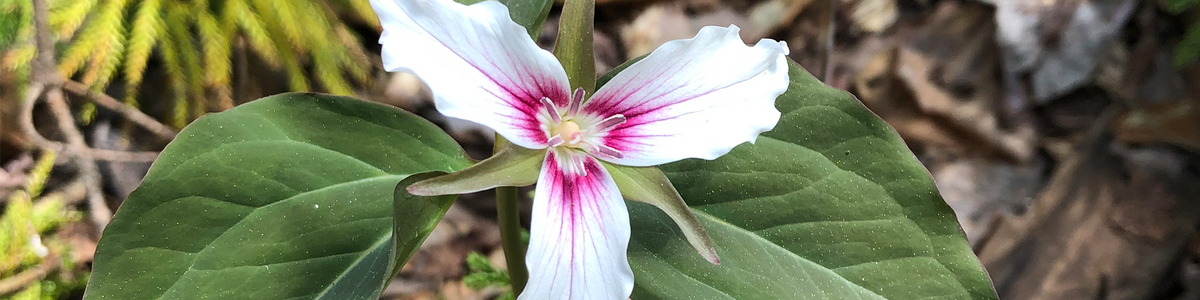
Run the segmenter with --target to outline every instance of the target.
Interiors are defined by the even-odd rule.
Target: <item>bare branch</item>
[[[89,149],[82,134],[77,128],[60,86],[61,80],[56,68],[53,56],[54,50],[47,23],[48,11],[46,0],[33,0],[33,14],[37,55],[37,61],[33,66],[32,87],[44,88],[47,102],[56,119],[58,128],[67,140],[66,151],[79,166],[80,175],[87,188],[89,215],[94,223],[101,232],[111,219],[112,213],[105,200],[101,186],[102,180],[94,159],[86,154]],[[32,131],[35,140],[41,135],[32,129],[32,107],[35,101],[22,104],[29,107],[30,114],[24,117],[28,122],[26,131]],[[36,100],[42,93],[32,93],[28,98]]]
[[[148,130],[154,134],[165,140],[171,140],[178,134],[173,129],[159,122],[135,108],[127,105],[105,94],[90,90],[87,85],[74,81],[68,80],[63,82],[63,88],[71,93],[82,96],[85,96],[97,104],[101,106],[121,114],[131,121]]]

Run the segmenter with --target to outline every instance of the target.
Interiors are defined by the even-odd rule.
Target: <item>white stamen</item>
[[[573,167],[575,168],[577,174],[581,176],[587,176],[587,172],[585,164],[585,160],[582,156],[576,155],[570,155]]]
[[[589,132],[599,133],[606,132],[611,129],[627,121],[626,117],[620,114],[616,114],[605,119],[601,121],[590,129]]]
[[[540,98],[540,100],[544,108],[551,118],[556,125],[562,122],[561,117],[555,104],[547,97]]]
[[[594,155],[598,155],[607,156],[613,158],[623,158],[623,154],[619,151],[615,149],[605,145],[601,144],[592,144],[588,143],[590,144],[586,144],[588,148],[588,152]]]
[[[586,93],[584,89],[581,87],[576,89],[572,95],[567,114],[569,116],[574,116],[578,115],[580,109]]]
[[[577,175],[580,176],[586,176],[587,172],[585,164],[586,160],[586,154],[576,152],[573,150],[559,148],[555,148],[554,153],[556,159],[559,165],[559,168],[563,170],[564,173]]]
[[[556,147],[561,145],[565,143],[565,141],[558,135],[556,135],[552,137],[546,142],[548,143],[550,147]]]

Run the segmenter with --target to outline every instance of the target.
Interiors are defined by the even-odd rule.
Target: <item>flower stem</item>
[[[560,20],[559,31],[555,47],[553,52],[564,68],[570,81],[571,91],[582,86],[589,94],[594,91],[596,78],[593,54],[593,35],[595,0],[569,0],[564,3]]]
[[[498,187],[495,189],[497,202],[498,223],[502,240],[502,247],[505,257],[508,272],[514,295],[520,294],[528,280],[528,272],[525,262],[525,256],[526,246],[521,238],[520,203],[516,187]],[[509,143],[497,133],[494,152],[497,152]]]
[[[519,202],[516,187],[496,187],[498,220],[507,267],[514,294],[519,295],[527,282],[528,272],[525,262],[525,251],[526,246],[521,239],[521,228],[519,210]]]

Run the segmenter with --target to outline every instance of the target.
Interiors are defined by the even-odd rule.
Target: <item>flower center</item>
[[[573,145],[579,141],[579,135],[581,134],[579,125],[573,121],[568,120],[564,120],[552,130],[552,134],[561,137],[566,144],[564,145]]]
[[[603,144],[598,138],[626,121],[624,115],[616,114],[602,119],[598,117],[581,113],[584,92],[581,87],[573,93],[567,108],[565,112],[560,110],[549,98],[542,98],[541,102],[543,110],[544,130],[547,130],[548,146],[565,150],[572,148],[594,155],[618,158],[623,157],[619,151]]]

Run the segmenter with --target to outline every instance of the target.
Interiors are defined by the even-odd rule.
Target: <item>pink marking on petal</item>
[[[634,281],[625,256],[629,238],[628,215],[614,181],[596,159],[584,153],[558,150],[548,152],[535,197],[530,246],[527,256],[527,265],[530,271],[530,281],[520,299],[626,299]]]

